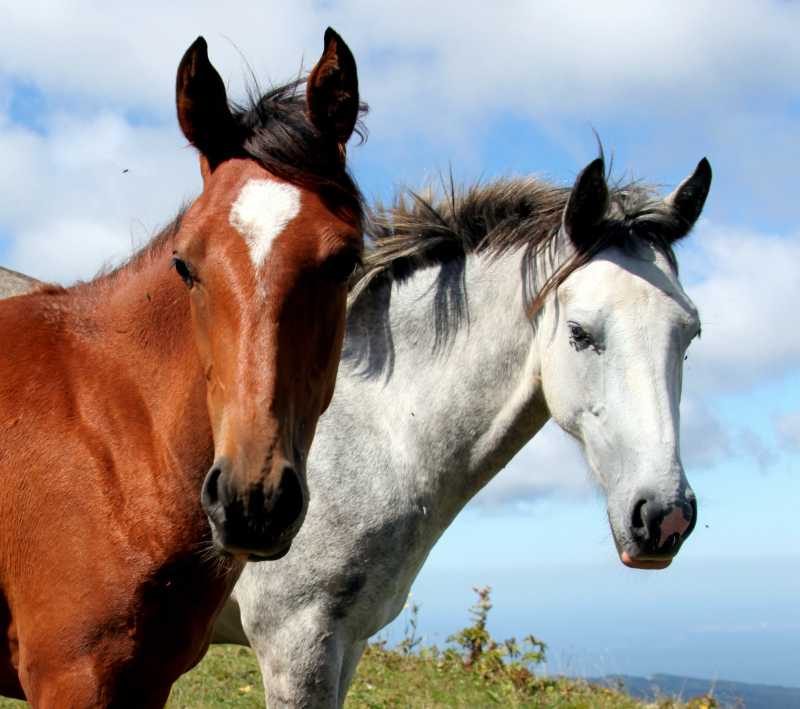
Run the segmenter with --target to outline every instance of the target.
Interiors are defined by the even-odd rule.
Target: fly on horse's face
[[[697,510],[695,496],[685,476],[679,453],[679,412],[683,363],[688,345],[701,332],[697,310],[681,287],[675,266],[651,236],[660,234],[666,246],[685,235],[698,218],[710,186],[711,170],[706,160],[665,202],[626,224],[606,218],[610,205],[601,159],[590,164],[579,177],[569,199],[562,227],[575,247],[590,256],[587,263],[570,274],[556,292],[552,305],[543,314],[542,378],[549,410],[560,426],[579,439],[595,475],[607,494],[609,522],[622,562],[635,568],[662,568],[668,565],[696,524]],[[615,236],[603,231],[611,228],[619,230]]]
[[[345,172],[344,147],[354,129],[359,110],[356,65],[348,48],[335,32],[327,30],[324,53],[307,80],[307,108],[297,120],[297,135],[285,136],[288,150],[320,150],[316,163],[329,172],[313,183],[297,175],[275,175],[248,147],[258,139],[248,135],[248,115],[231,113],[221,78],[209,62],[202,38],[188,50],[178,70],[177,95],[179,121],[186,136],[200,151],[204,190],[183,218],[181,233],[175,244],[174,266],[189,290],[196,341],[207,384],[207,400],[214,439],[215,461],[203,484],[202,499],[217,545],[232,554],[246,554],[255,559],[277,558],[287,551],[304,518],[308,497],[305,479],[305,462],[318,419],[332,397],[344,331],[348,279],[360,259],[362,245],[360,208],[356,191]],[[335,187],[337,179],[350,185],[353,195]]]

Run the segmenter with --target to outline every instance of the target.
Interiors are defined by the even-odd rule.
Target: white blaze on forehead
[[[276,181],[251,179],[245,184],[231,209],[229,223],[240,232],[248,245],[252,262],[257,270],[265,263],[274,240],[298,214],[300,209],[300,191],[295,186]]]

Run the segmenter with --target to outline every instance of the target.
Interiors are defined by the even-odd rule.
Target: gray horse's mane
[[[470,253],[484,253],[495,256],[520,248],[526,248],[530,259],[552,247],[557,239],[570,190],[533,177],[501,179],[488,184],[458,188],[451,179],[438,190],[429,189],[422,193],[406,190],[400,193],[392,206],[377,205],[370,217],[368,229],[370,238],[361,267],[351,282],[351,303],[372,286],[380,283],[401,282],[420,269],[461,259]],[[602,249],[616,245],[636,254],[643,242],[653,245],[664,253],[675,271],[678,265],[671,245],[688,231],[688,226],[664,200],[655,197],[654,187],[637,182],[610,186],[607,216],[596,228],[596,240],[582,248],[576,247],[572,256],[559,266],[537,297],[538,301]]]

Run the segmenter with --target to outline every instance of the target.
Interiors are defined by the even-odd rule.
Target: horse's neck
[[[381,286],[377,293],[365,294],[351,311],[345,352],[332,417],[347,409],[345,418],[364,416],[363,430],[380,446],[390,445],[392,464],[385,474],[408,476],[420,500],[428,497],[449,518],[481,487],[535,434],[548,417],[540,389],[538,352],[533,325],[527,316],[521,265],[521,249],[492,261],[480,256],[469,255],[463,263],[423,270],[401,285]]]

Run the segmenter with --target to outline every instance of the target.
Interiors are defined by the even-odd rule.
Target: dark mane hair
[[[308,118],[305,89],[306,79],[300,78],[262,93],[255,84],[250,88],[248,104],[232,106],[233,118],[241,133],[240,143],[243,154],[257,161],[271,173],[289,182],[318,192],[329,207],[335,210],[345,209],[360,225],[363,215],[363,202],[360,192],[348,171],[339,145],[319,131]],[[362,143],[366,140],[366,130],[359,118],[355,130]],[[369,108],[362,102],[359,113],[363,116]]]
[[[401,193],[391,207],[376,206],[367,229],[370,239],[361,267],[351,282],[351,303],[373,285],[395,281],[401,282],[422,268],[444,264],[472,253],[484,253],[494,257],[519,248],[525,248],[528,268],[533,267],[534,258],[555,246],[570,190],[532,177],[500,179],[489,184],[457,188],[451,178],[436,197],[432,189],[423,194],[408,190]],[[597,239],[589,246],[573,248],[573,252],[554,272],[532,297],[531,312],[538,311],[547,295],[596,254],[609,246],[618,246],[634,254],[644,242],[664,252],[673,270],[678,271],[672,243],[687,230],[680,219],[663,200],[655,198],[653,188],[637,183],[617,184],[609,189],[609,207],[605,218],[596,228]]]

